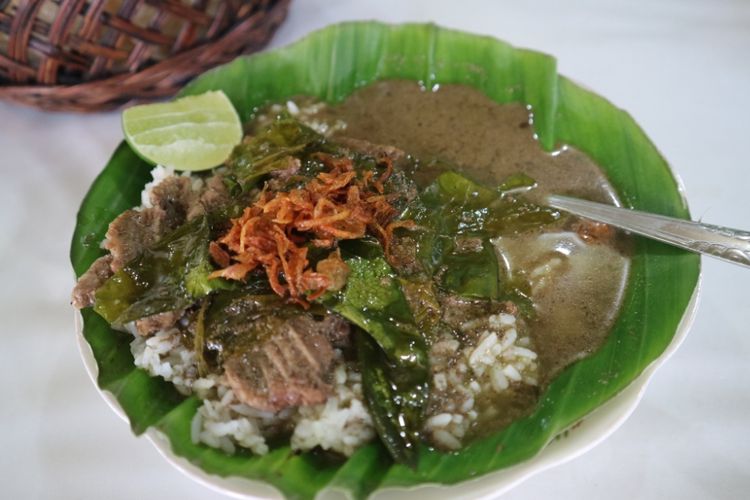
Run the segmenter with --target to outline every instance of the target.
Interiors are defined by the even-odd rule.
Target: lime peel
[[[133,150],[142,158],[152,164],[157,164],[183,171],[199,171],[213,168],[224,163],[243,136],[241,121],[232,103],[223,91],[211,91],[198,95],[188,96],[164,103],[138,105],[125,110],[122,115],[122,125],[126,140]]]

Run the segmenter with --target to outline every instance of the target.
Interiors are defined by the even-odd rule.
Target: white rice
[[[443,427],[447,425],[453,421],[453,415],[449,413],[442,413],[429,418],[426,423],[426,426],[431,427]]]
[[[175,329],[158,332],[152,336],[147,338],[141,336],[136,333],[130,347],[137,367],[142,368],[152,375],[161,377],[168,381],[172,382],[180,393],[187,395],[193,393],[193,386],[198,376],[194,352],[181,344],[179,332]],[[197,388],[204,392],[213,387],[215,381],[208,379],[202,379]]]
[[[263,420],[260,416],[255,417],[238,412],[235,407],[239,405],[232,391],[225,388],[222,399],[215,400],[206,399],[196,413],[192,421],[191,432],[193,441],[203,443],[215,448],[219,448],[229,454],[234,453],[237,445],[247,448],[257,454],[262,455],[269,451],[261,429]]]
[[[296,450],[309,450],[317,446],[349,456],[359,447],[375,437],[372,419],[363,401],[360,373],[342,363],[336,367],[335,376],[336,384],[333,395],[325,403],[313,406],[301,407],[294,419],[296,424],[291,440],[291,447]]]
[[[460,449],[463,438],[478,416],[475,406],[476,397],[490,391],[501,393],[512,390],[515,384],[538,385],[536,354],[531,348],[531,341],[528,336],[519,336],[515,315],[501,313],[483,318],[476,318],[461,324],[460,329],[465,333],[473,332],[478,339],[473,346],[469,345],[462,349],[459,342],[447,334],[434,345],[430,354],[433,384],[432,404],[428,407],[430,412],[423,429],[437,446],[450,450]]]
[[[564,263],[563,259],[557,256],[551,257],[535,268],[529,273],[532,295],[536,295],[543,289],[548,286],[556,272]]]

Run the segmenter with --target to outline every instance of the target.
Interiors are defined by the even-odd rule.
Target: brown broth
[[[427,180],[447,164],[486,184],[496,185],[511,174],[523,172],[538,181],[538,194],[551,192],[617,204],[615,191],[599,167],[584,154],[568,146],[551,153],[543,151],[534,137],[533,118],[522,104],[497,104],[473,88],[456,85],[443,85],[436,91],[425,90],[412,81],[385,81],[360,89],[339,105],[327,108],[319,116],[327,122],[339,120],[347,124],[341,135],[399,147],[420,160],[417,177]],[[629,266],[629,241],[620,233],[608,244],[586,244],[569,228],[576,218],[564,217],[559,223],[549,227],[495,240],[498,257],[507,277],[521,278],[532,284],[532,298],[536,314],[526,323],[539,359],[540,388],[544,388],[560,371],[573,362],[595,351],[602,345],[616,318],[626,286]],[[538,397],[537,391],[522,387],[506,394],[476,400],[480,415],[471,434],[481,434],[505,425],[531,411]],[[536,280],[532,275],[536,266],[559,261],[547,279]]]

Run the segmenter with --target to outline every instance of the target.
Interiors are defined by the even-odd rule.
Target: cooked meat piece
[[[104,248],[110,251],[112,255],[111,267],[113,272],[119,270],[127,263],[139,255],[143,250],[156,242],[169,228],[166,223],[167,215],[161,207],[145,208],[141,211],[131,210],[125,211],[110,224],[103,244]]]
[[[79,309],[93,305],[95,292],[113,273],[111,269],[112,255],[106,255],[97,259],[83,275],[79,279],[72,293],[72,302],[73,306]]]
[[[442,313],[442,320],[453,329],[464,334],[470,334],[479,333],[486,328],[485,320],[490,315],[498,311],[501,306],[499,303],[494,303],[489,300],[463,297],[458,295],[448,295],[441,298],[440,302]]]
[[[441,298],[442,320],[465,339],[478,339],[487,329],[489,325],[489,316],[500,313],[514,314],[521,325],[522,319],[518,318],[519,310],[517,305],[511,301],[504,301],[500,302],[481,299],[468,298],[455,295],[449,295]]]
[[[146,248],[154,244],[166,234],[180,226],[188,219],[225,205],[230,199],[221,175],[217,174],[207,179],[203,190],[199,193],[193,192],[191,178],[176,176],[167,178],[154,187],[150,194],[151,207],[140,210],[127,210],[110,223],[103,245],[111,253],[94,262],[90,268],[82,275],[72,293],[72,302],[74,307],[81,308],[93,305],[95,291],[115,272],[137,256]],[[153,318],[144,318],[144,331],[138,330],[143,334],[156,324]],[[175,318],[168,326],[172,325],[179,318]],[[163,317],[160,321],[166,321]]]
[[[135,321],[135,326],[138,333],[142,336],[150,336],[161,330],[166,330],[174,326],[183,315],[183,311],[167,311],[167,312],[155,314]]]
[[[336,137],[336,142],[353,152],[359,153],[376,158],[388,158],[394,163],[406,158],[407,154],[402,150],[394,146],[375,144],[364,140],[347,137]]]
[[[205,179],[205,185],[199,196],[194,200],[187,210],[187,219],[190,220],[196,217],[221,208],[227,205],[231,199],[229,192],[224,182],[224,176],[221,174],[216,174]]]
[[[335,137],[336,142],[353,153],[359,153],[380,160],[390,160],[393,169],[384,184],[385,190],[389,197],[389,201],[397,212],[401,212],[413,200],[418,196],[418,187],[408,172],[413,165],[405,151],[393,146],[376,144],[364,140],[347,137]]]
[[[150,201],[153,206],[139,211],[133,210],[128,210],[116,218],[109,226],[103,246],[112,253],[114,259],[112,265],[113,271],[117,271],[125,264],[140,254],[142,250],[154,244],[163,236],[185,222],[190,205],[198,203],[198,195],[192,191],[191,180],[185,177],[173,176],[165,179],[155,186],[150,193]]]
[[[475,253],[483,251],[483,242],[482,238],[476,237],[457,237],[455,240],[455,248],[458,253]]]
[[[180,226],[191,216],[203,214],[206,206],[216,206],[229,198],[221,179],[216,176],[208,179],[206,187],[200,195],[192,190],[192,180],[186,177],[174,176],[165,179],[153,188],[150,194],[151,207],[140,210],[128,210],[116,218],[109,226],[103,246],[113,254],[112,270],[116,271],[128,262],[139,255],[142,250],[154,244],[164,235]]]
[[[161,208],[166,214],[165,222],[168,227],[172,228],[176,228],[187,220],[188,213],[191,207],[199,204],[199,195],[192,190],[192,181],[189,177],[176,176],[172,176],[163,180],[153,188],[150,194],[150,199],[152,206]]]
[[[209,245],[209,253],[214,262],[221,267],[228,267],[231,263],[231,258],[228,252],[220,245],[213,240]]]
[[[389,159],[394,167],[394,171],[390,176],[386,184],[386,188],[389,193],[398,193],[398,198],[391,201],[399,210],[403,209],[403,205],[414,199],[418,194],[418,190],[416,185],[410,177],[404,171],[409,167],[408,157],[407,153],[395,146],[376,144],[364,140],[347,137],[337,137],[336,141],[341,145],[355,153],[360,153],[378,159]]]
[[[485,300],[468,298],[457,295],[447,295],[441,298],[440,302],[442,313],[442,320],[451,327],[458,330],[462,324],[471,319],[486,316],[488,301]]]
[[[319,261],[316,266],[316,272],[325,276],[329,279],[330,283],[326,290],[333,291],[340,291],[346,285],[349,274],[349,267],[342,259],[339,250],[333,252],[327,257]]]
[[[289,182],[299,171],[301,167],[300,159],[289,156],[283,159],[286,163],[285,167],[271,171],[267,183],[266,188],[272,191],[284,191],[288,190]]]
[[[286,164],[284,168],[275,170],[270,173],[271,177],[276,178],[282,180],[287,180],[298,173],[301,167],[301,163],[299,159],[291,156],[285,158]]]
[[[333,320],[316,321],[307,315],[299,315],[284,322],[278,331],[265,340],[257,343],[250,350],[230,356],[224,364],[225,374],[230,386],[239,400],[252,407],[268,411],[278,411],[288,407],[317,404],[326,401],[332,390],[331,381],[334,353],[330,341],[323,332],[337,326]]]
[[[387,192],[398,194],[398,196],[390,202],[400,211],[409,203],[417,197],[419,192],[418,187],[406,172],[397,168],[389,178],[385,185]]]
[[[517,304],[513,302],[508,300],[501,303],[502,307],[501,312],[503,312],[518,317],[520,312],[519,308]]]
[[[349,322],[342,317],[336,314],[329,314],[321,321],[317,322],[316,326],[327,338],[335,348],[348,348],[350,344],[350,336],[351,328]]]
[[[205,179],[204,187],[199,191],[193,191],[193,180],[189,178],[180,176],[168,177],[153,188],[150,197],[152,205],[162,208],[167,214],[167,223],[171,228],[175,228],[185,222],[206,213],[224,207],[230,200],[230,195],[224,183],[224,178],[222,174],[215,174]]]
[[[615,229],[611,226],[607,224],[586,219],[582,219],[575,222],[572,227],[572,230],[576,232],[585,242],[595,244],[610,244],[615,236]]]
[[[419,261],[417,255],[418,245],[414,238],[407,236],[399,236],[395,235],[391,241],[389,248],[388,261],[391,266],[401,274],[407,275],[411,275],[419,273],[423,270],[423,266]]]

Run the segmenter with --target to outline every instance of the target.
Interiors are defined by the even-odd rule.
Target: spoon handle
[[[549,206],[614,226],[622,229],[694,252],[708,255],[750,268],[750,232],[690,221],[602,204],[580,199],[557,195],[548,195],[546,201]]]

